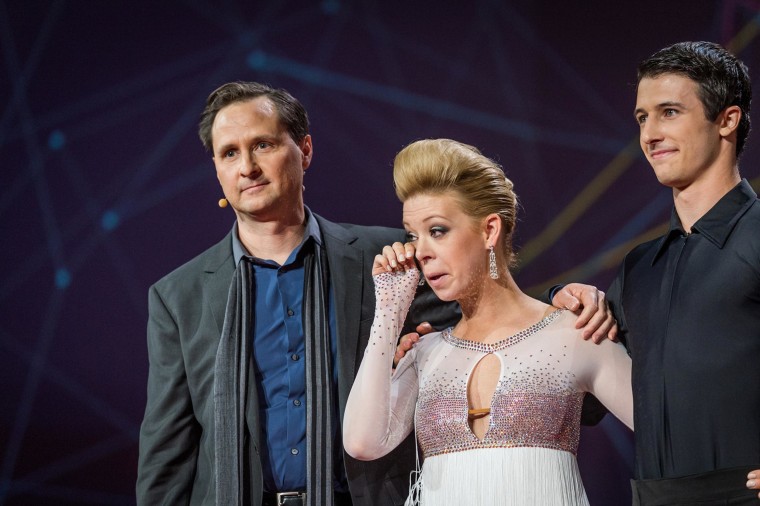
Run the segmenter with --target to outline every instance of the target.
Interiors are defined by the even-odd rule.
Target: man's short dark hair
[[[225,84],[213,91],[207,99],[205,107],[200,117],[198,132],[200,138],[207,151],[213,151],[211,130],[217,113],[223,108],[233,103],[249,101],[263,96],[270,100],[274,105],[278,113],[280,122],[284,125],[292,139],[298,143],[309,134],[309,122],[307,112],[301,103],[286,90],[273,88],[267,85],[255,82],[236,81]]]
[[[723,110],[730,106],[737,105],[742,113],[737,131],[736,156],[741,154],[750,129],[751,83],[746,65],[721,46],[711,42],[681,42],[660,50],[639,64],[638,69],[637,83],[646,78],[655,78],[665,74],[678,74],[688,78],[698,84],[698,95],[703,105],[706,118],[713,122]]]

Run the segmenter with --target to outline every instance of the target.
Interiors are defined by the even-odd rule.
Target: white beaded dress
[[[621,345],[606,341],[598,345],[582,339],[574,327],[575,315],[558,309],[525,330],[491,345],[469,341],[453,336],[450,329],[423,336],[392,373],[392,362],[397,340],[415,290],[419,272],[414,270],[401,274],[386,273],[375,276],[376,310],[370,340],[347,404],[343,426],[344,446],[349,454],[364,460],[378,458],[393,450],[414,428],[425,460],[418,483],[420,504],[431,506],[571,506],[588,504],[576,462],[582,402],[586,392],[591,392],[625,424],[632,428],[632,398],[630,378],[630,359]],[[477,438],[468,425],[467,387],[470,373],[484,356],[492,353],[501,362],[501,373],[491,402],[489,427],[482,440]]]

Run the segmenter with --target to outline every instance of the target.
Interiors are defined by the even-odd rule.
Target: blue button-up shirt
[[[306,416],[305,345],[302,314],[304,283],[304,260],[307,242],[312,241],[317,245],[323,244],[317,221],[306,208],[306,228],[303,240],[292,252],[282,266],[271,260],[252,257],[255,277],[253,345],[252,349],[258,393],[260,423],[262,428],[261,455],[265,489],[269,491],[306,490]],[[336,327],[332,290],[328,304],[333,365],[337,358]],[[248,254],[238,237],[236,223],[233,238],[233,255],[237,266],[241,257]],[[337,367],[333,367],[334,417],[337,417]],[[333,422],[334,441],[338,441],[338,417]]]

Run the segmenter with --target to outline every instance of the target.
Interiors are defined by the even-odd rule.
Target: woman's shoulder
[[[561,312],[554,325],[549,326],[548,330],[555,326],[554,331],[547,335],[548,338],[571,349],[576,353],[584,354],[589,354],[594,357],[599,357],[599,350],[603,350],[607,352],[615,352],[614,347],[623,345],[605,338],[598,343],[591,339],[587,339],[583,337],[583,329],[579,329],[575,327],[577,315],[568,310],[557,310]]]
[[[582,340],[582,330],[575,327],[575,324],[577,316],[569,310],[561,309],[555,309],[548,314],[542,321],[537,324],[541,326],[543,323],[542,333],[554,340],[560,339],[569,340],[574,340],[578,339]]]
[[[421,335],[418,342],[414,344],[412,348],[401,358],[396,368],[396,374],[404,369],[417,363],[422,357],[429,356],[431,352],[444,342],[442,338],[443,331],[436,331],[423,335]]]
[[[431,332],[425,335],[421,335],[418,342],[414,344],[413,348],[409,351],[413,352],[415,360],[423,356],[426,356],[432,353],[445,343],[443,336],[446,331],[451,329],[443,329],[445,330]]]
[[[440,331],[436,331],[423,335],[421,335],[419,340],[414,346],[421,349],[433,347],[443,342],[443,335],[445,331],[450,331],[450,328]]]

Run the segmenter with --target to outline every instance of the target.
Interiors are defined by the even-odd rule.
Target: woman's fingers
[[[375,256],[372,274],[376,275],[383,272],[402,271],[406,271],[416,267],[414,256],[415,249],[413,243],[406,243],[396,242],[391,245],[387,245],[382,249],[381,253]]]

